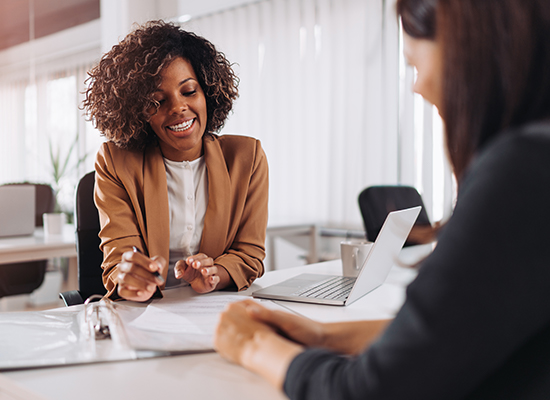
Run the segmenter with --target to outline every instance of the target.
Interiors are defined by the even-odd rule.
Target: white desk
[[[24,236],[4,238],[0,238],[0,264],[38,260],[56,257],[66,257],[73,258],[77,256],[75,242],[75,232],[73,224],[64,226],[63,234],[54,236],[46,237],[42,228],[37,228],[33,236]]]
[[[224,360],[214,352],[204,354],[178,356],[143,360],[8,372],[0,374],[0,396],[4,387],[7,393],[20,391],[19,397],[12,396],[7,398],[44,399],[126,399],[179,398],[198,399],[257,400],[280,400],[286,398],[282,393],[274,389],[263,379],[248,371]],[[281,302],[286,308],[318,320],[329,321],[383,318],[393,316],[404,300],[404,288],[415,276],[415,271],[394,266],[384,285],[347,307],[339,307]],[[339,260],[270,272],[255,282],[251,288],[240,294],[245,297],[255,290],[304,272],[338,273],[341,267]],[[410,263],[419,250],[405,249],[402,253],[402,259]]]
[[[307,236],[309,238],[309,242],[307,256],[307,263],[310,264],[318,262],[318,254],[319,232],[317,224],[307,222],[301,223],[291,222],[283,223],[285,222],[274,223],[270,221],[266,231],[266,245],[267,257],[264,263],[267,271],[275,270],[277,266],[277,262],[275,240],[276,237],[281,237],[299,235]]]

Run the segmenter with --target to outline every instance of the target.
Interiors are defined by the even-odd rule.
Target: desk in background
[[[267,227],[266,236],[266,259],[264,263],[266,271],[270,271],[335,259],[339,258],[340,251],[339,244],[341,240],[356,239],[365,239],[365,233],[363,228],[358,226],[348,227],[326,223],[320,223],[308,221],[294,221],[270,220]]]
[[[49,237],[44,236],[44,231],[42,227],[36,228],[33,236],[24,236],[0,238],[0,268],[2,264],[38,260],[59,257],[76,258],[75,233],[73,224],[64,226],[63,234]]]
[[[66,399],[131,398],[135,400],[158,398],[170,399],[174,398],[244,400],[281,400],[287,397],[270,386],[266,381],[245,369],[229,363],[215,353],[177,356],[142,360],[7,372],[0,375],[0,395],[3,386],[12,391],[20,390],[22,399]],[[385,284],[347,307],[322,306],[278,301],[285,308],[313,319],[324,321],[337,321],[393,317],[405,299],[405,287],[417,276],[413,269],[394,266]],[[338,274],[341,270],[340,260],[269,272],[257,281],[246,291],[239,293],[245,298],[258,289],[284,280],[301,273],[308,272]],[[430,250],[425,247],[403,249],[401,259],[409,264]],[[191,288],[179,288],[184,291]]]
[[[0,269],[5,264],[63,257],[69,258],[68,269],[61,287],[59,289],[60,273],[51,281],[46,279],[49,275],[45,276],[45,282],[34,292],[41,291],[33,297],[36,302],[35,306],[42,307],[42,304],[53,304],[58,303],[61,307],[62,301],[57,299],[60,291],[78,289],[77,272],[77,255],[75,241],[75,229],[73,225],[64,225],[63,235],[45,236],[43,227],[37,227],[32,236],[5,237],[0,238]],[[13,311],[27,308],[28,294],[1,298],[0,309],[8,311]],[[53,282],[51,289],[49,283]]]

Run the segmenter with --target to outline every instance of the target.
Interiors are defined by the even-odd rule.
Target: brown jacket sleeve
[[[253,281],[264,273],[263,259],[265,258],[265,242],[268,213],[268,162],[259,141],[251,138],[230,135],[217,137],[223,156],[217,155],[214,159],[207,157],[207,168],[211,169],[208,174],[210,197],[201,244],[201,252],[213,257],[216,264],[226,268],[238,290],[245,290]],[[223,176],[223,169],[227,170],[229,186],[217,181],[222,180],[219,175]],[[224,249],[216,249],[216,242],[221,238],[225,243]],[[205,154],[214,156],[207,145]],[[215,206],[219,211],[213,211]],[[224,237],[219,236],[223,232]]]
[[[97,154],[95,167],[96,171],[95,200],[99,213],[101,230],[99,235],[101,239],[100,247],[104,254],[104,260],[102,264],[103,271],[103,282],[108,292],[107,296],[112,297],[116,290],[118,270],[117,266],[121,259],[122,253],[129,250],[134,246],[142,249],[146,248],[144,241],[144,220],[137,188],[141,179],[137,174],[132,180],[128,180],[127,170],[122,170],[123,174],[119,176],[118,166],[126,161],[129,166],[135,167],[139,159],[135,154],[121,151],[109,143],[104,143]]]

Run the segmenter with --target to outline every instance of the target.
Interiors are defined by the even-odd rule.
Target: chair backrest
[[[103,252],[99,249],[100,241],[98,234],[100,230],[99,215],[94,200],[95,171],[91,171],[82,177],[77,187],[76,194],[75,214],[76,236],[76,242],[78,262],[78,272],[79,290],[83,300],[93,294],[99,294],[103,295],[107,292],[102,281],[102,271],[101,264],[103,260]]]
[[[51,186],[46,184],[34,184],[36,191],[36,197],[35,226],[43,226],[43,213],[49,213],[54,212],[55,206],[56,201],[54,192]]]
[[[366,233],[367,239],[374,242],[379,233],[388,213],[392,211],[418,206],[422,207],[421,211],[414,226],[430,226],[431,224],[423,203],[422,197],[414,187],[406,186],[396,185],[394,186],[372,186],[367,188],[361,192],[358,199]],[[419,243],[407,240],[405,247]]]

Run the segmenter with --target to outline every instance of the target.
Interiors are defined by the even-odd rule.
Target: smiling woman
[[[200,294],[224,288],[245,289],[263,272],[267,218],[268,174],[266,158],[258,140],[241,136],[219,136],[214,133],[222,128],[237,95],[237,79],[227,59],[207,40],[169,23],[154,21],[138,28],[102,57],[98,65],[91,70],[89,84],[83,105],[92,121],[108,140],[99,150],[96,161],[95,201],[99,211],[101,226],[101,247],[104,253],[103,276],[109,296],[142,302],[161,294],[160,289],[188,284]],[[164,281],[154,275],[159,270]]]

